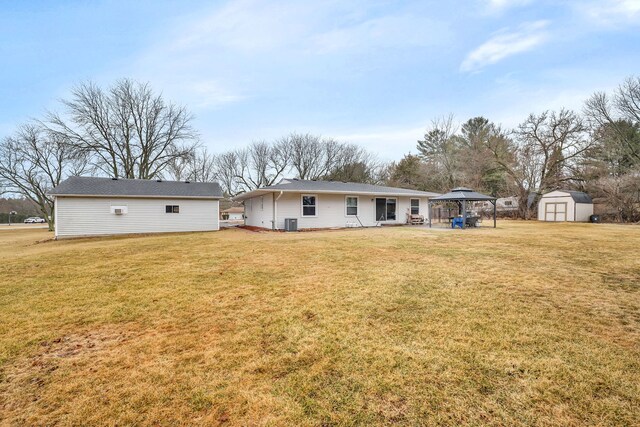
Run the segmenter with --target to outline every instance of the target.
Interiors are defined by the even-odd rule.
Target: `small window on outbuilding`
[[[179,213],[179,205],[166,205],[165,208],[165,212],[168,213]]]

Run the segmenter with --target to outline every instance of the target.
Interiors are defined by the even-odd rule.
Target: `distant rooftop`
[[[315,180],[283,179],[277,184],[265,187],[235,196],[234,200],[242,200],[257,196],[261,194],[280,191],[287,192],[302,192],[325,193],[352,194],[365,194],[376,195],[399,196],[434,197],[440,193],[427,192],[416,190],[352,182]]]
[[[244,213],[244,207],[240,206],[235,206],[237,207],[231,207],[227,209],[220,211],[223,213]]]
[[[161,197],[184,198],[216,199],[224,197],[219,183],[209,183],[182,181],[175,181],[128,179],[119,179],[95,177],[88,177],[72,176],[61,183],[48,193],[55,196],[85,196],[106,197],[111,196],[134,197]]]

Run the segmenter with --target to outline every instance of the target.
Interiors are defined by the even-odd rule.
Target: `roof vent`
[[[156,182],[162,182],[162,180],[161,179],[157,179]]]
[[[188,184],[189,183],[191,182],[189,180],[185,180],[187,181],[183,181]]]
[[[115,177],[110,178],[115,181],[115,180],[119,180],[117,179],[119,178]]]

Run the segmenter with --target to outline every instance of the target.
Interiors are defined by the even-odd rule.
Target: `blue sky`
[[[89,79],[105,85],[123,76],[150,82],[154,88],[192,111],[203,142],[213,153],[248,144],[255,140],[276,138],[292,131],[316,133],[363,145],[386,160],[395,160],[412,150],[431,119],[452,113],[459,122],[480,114],[506,126],[514,126],[532,112],[563,107],[581,109],[583,100],[596,90],[612,90],[627,76],[640,74],[640,0],[529,1],[525,0],[427,1],[209,1],[22,1],[0,0],[0,136],[10,133],[19,123],[58,107],[57,100],[65,96],[74,84]]]

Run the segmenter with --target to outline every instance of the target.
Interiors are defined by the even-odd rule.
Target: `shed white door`
[[[547,202],[545,205],[545,221],[567,221],[567,202],[561,202],[551,203]]]

